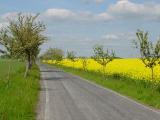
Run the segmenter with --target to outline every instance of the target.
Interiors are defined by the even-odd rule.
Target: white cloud
[[[126,32],[122,33],[112,33],[103,35],[102,38],[103,41],[107,42],[111,41],[109,42],[118,42],[118,43],[122,42],[126,42],[129,43],[127,42],[131,43],[134,39],[135,41],[136,37],[135,33],[129,32]]]
[[[134,3],[128,0],[118,0],[115,4],[111,4],[106,11],[99,13],[94,13],[86,11],[76,11],[67,9],[55,8],[48,9],[42,13],[40,18],[45,21],[71,21],[90,22],[107,22],[113,20],[147,20],[160,21],[160,4],[150,3]],[[7,18],[14,18],[17,13],[15,12],[10,12],[12,13],[7,13],[3,15],[0,16],[0,22],[6,22]],[[84,0],[86,1],[90,1],[98,3],[101,3],[105,1],[106,0]]]
[[[129,0],[120,0],[115,4],[110,5],[107,11],[107,13],[111,14],[120,18],[134,19],[138,19],[153,20],[160,20],[160,4],[150,3],[142,3],[144,4],[130,2]]]
[[[149,20],[160,21],[160,4],[150,3],[134,3],[128,0],[118,0],[115,4],[111,4],[106,11],[99,13],[96,14],[91,12],[83,11],[74,11],[67,9],[54,9],[56,8],[46,10],[43,14],[42,16],[45,18],[46,16],[48,19],[55,20],[65,20],[84,21],[90,21],[88,22],[97,21],[104,22],[112,20],[121,20],[119,19],[126,20]],[[84,0],[86,1],[90,1],[98,3],[104,2],[104,0]]]
[[[106,40],[117,40],[119,37],[117,35],[113,34],[107,34],[102,37],[102,38]]]
[[[109,48],[115,50],[116,54],[117,55],[123,57],[138,57],[139,53],[137,52],[140,52],[136,49],[135,48],[134,43],[133,45],[133,40],[134,40],[138,39],[136,38],[136,34],[133,32],[123,32],[119,33],[111,33],[103,35],[101,41],[100,39],[98,43],[103,43],[103,45],[107,48]]]
[[[112,16],[107,13],[103,12],[105,13],[101,13],[97,15],[96,19],[103,21],[113,20],[112,19],[114,18]]]
[[[44,14],[48,17],[51,17],[65,19],[66,18],[75,17],[74,11],[73,13],[72,11],[65,9],[48,9],[47,12],[46,10]]]
[[[110,17],[110,15],[106,13],[94,14],[90,12],[86,11],[77,11],[79,12],[69,10],[67,9],[58,9],[52,8],[54,9],[49,9],[44,12],[41,16],[42,19],[47,17],[48,20],[64,20],[79,21],[86,21],[84,22],[89,21],[89,22],[96,21],[111,21],[109,20],[113,19],[111,15]]]

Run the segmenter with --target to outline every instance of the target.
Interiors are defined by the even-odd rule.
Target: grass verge
[[[24,78],[24,74],[25,68],[24,63],[19,62],[15,60],[0,60],[0,120],[34,120],[36,115],[35,112],[38,99],[38,95],[40,86],[39,81],[40,76],[39,74],[39,70],[37,66],[34,66],[32,70],[29,72],[29,76],[25,79]],[[9,78],[5,76],[8,76],[9,65],[7,64],[11,64],[9,75]]]
[[[154,88],[153,88],[152,82],[141,80],[137,80],[118,75],[114,75],[106,76],[104,79],[104,75],[101,73],[90,71],[85,71],[81,69],[76,69],[59,65],[52,65],[58,68],[62,69],[66,72],[68,72],[79,76],[104,87],[111,89],[121,94],[129,97],[137,101],[146,105],[151,106],[158,109],[160,108],[160,84],[156,84],[158,85]]]

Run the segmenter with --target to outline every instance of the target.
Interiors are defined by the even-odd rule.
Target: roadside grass
[[[25,68],[24,63],[20,62],[19,62],[16,60],[0,60],[0,120],[34,120],[35,118],[36,113],[35,112],[38,99],[38,95],[40,87],[39,80],[40,76],[38,67],[36,66],[29,72],[29,76],[25,79],[24,78],[24,74]],[[9,64],[8,66],[9,62],[11,65],[9,77],[8,79],[7,75],[8,77]]]
[[[10,69],[10,73],[12,74],[16,73],[19,69],[23,67],[25,65],[21,62],[19,62],[16,60],[2,59],[0,59],[0,80],[4,79],[3,75],[4,76],[8,76],[9,69]]]
[[[146,80],[139,80],[128,78],[122,75],[117,74],[111,75],[106,75],[106,78],[102,73],[91,71],[85,71],[81,69],[76,69],[69,67],[67,67],[59,65],[52,65],[63,70],[66,72],[68,72],[79,76],[86,79],[87,80],[102,86],[113,90],[121,94],[129,97],[143,104],[159,109],[160,107],[160,84],[158,83],[157,82],[157,86],[153,88],[153,83]]]

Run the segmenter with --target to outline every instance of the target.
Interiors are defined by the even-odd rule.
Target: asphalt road
[[[160,112],[140,104],[126,97],[120,95],[108,89],[105,89],[101,87],[88,82],[85,80],[77,76],[66,73],[60,70],[54,68],[47,65],[40,65],[41,75],[42,79],[41,83],[42,87],[41,92],[39,105],[38,110],[37,120],[160,120]]]

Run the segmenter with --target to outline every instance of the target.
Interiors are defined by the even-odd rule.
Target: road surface
[[[120,95],[108,89],[105,89],[97,85],[91,83],[77,76],[66,73],[60,70],[47,65],[40,65],[41,75],[42,79],[41,84],[42,85],[39,105],[38,110],[37,120],[160,120],[160,115],[159,111],[153,110],[140,104],[133,101],[126,97]]]

